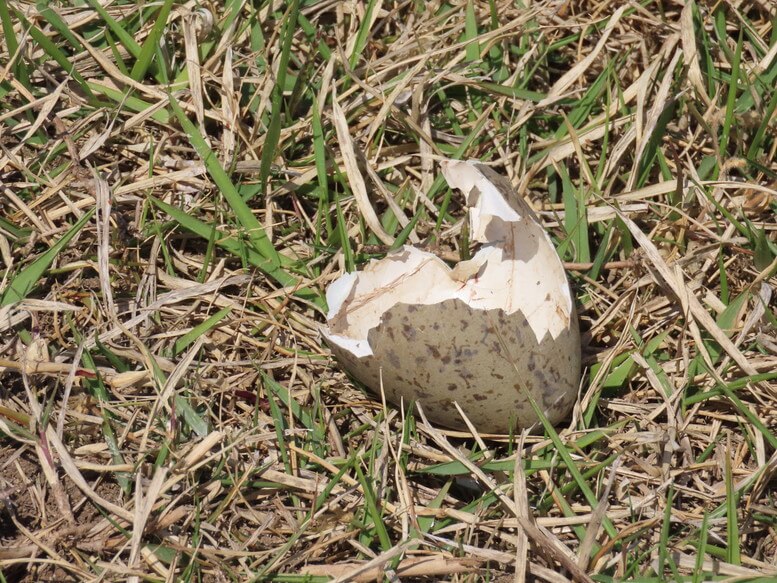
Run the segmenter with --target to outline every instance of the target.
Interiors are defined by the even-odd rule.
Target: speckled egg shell
[[[549,237],[527,203],[515,194],[508,181],[478,162],[450,161],[441,164],[448,184],[463,191],[468,208],[471,238],[482,244],[472,258],[450,267],[431,253],[407,246],[365,266],[362,271],[345,274],[330,285],[326,293],[330,309],[322,334],[344,369],[378,395],[382,390],[389,402],[407,405],[418,400],[429,420],[454,429],[467,427],[455,403],[481,433],[501,433],[535,426],[539,420],[531,404],[532,398],[552,424],[564,419],[574,404],[580,380],[581,348],[574,305],[564,269]]]
[[[474,310],[457,298],[432,305],[396,305],[384,313],[381,324],[370,331],[368,338],[374,355],[359,358],[336,345],[331,346],[334,355],[357,380],[374,390],[382,386],[388,401],[407,404],[420,401],[429,420],[447,427],[465,429],[465,424],[452,403],[457,402],[478,430],[487,433],[505,433],[512,429],[529,427],[538,422],[527,395],[532,396],[551,423],[557,423],[567,415],[576,399],[580,372],[580,349],[576,318],[568,330],[554,339],[549,335],[538,342],[520,311],[509,315],[498,309],[486,311]]]

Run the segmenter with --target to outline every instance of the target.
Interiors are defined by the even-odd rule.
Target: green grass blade
[[[196,326],[191,330],[176,340],[173,347],[173,356],[177,356],[200,337],[212,329],[224,318],[232,311],[232,307],[225,307]]]
[[[207,420],[202,417],[192,406],[187,398],[180,394],[176,394],[174,399],[176,411],[181,414],[188,427],[199,437],[204,437],[210,433],[210,429]]]
[[[280,458],[287,472],[292,473],[292,468],[290,462],[287,444],[287,440],[284,435],[285,431],[288,426],[286,419],[276,400],[274,392],[267,392],[267,399],[269,406],[270,414],[274,421],[273,425],[275,430]]]
[[[215,244],[236,256],[242,258],[268,275],[284,287],[293,287],[298,284],[298,280],[268,260],[251,247],[247,246],[234,237],[217,235]],[[213,227],[193,217],[184,211],[154,198],[150,197],[152,203],[167,214],[182,227],[204,239],[209,239],[212,235]],[[318,307],[323,307],[323,300],[314,290],[306,289],[301,289],[297,292],[300,297],[312,300]]]
[[[365,476],[359,464],[354,467],[358,480],[362,486],[362,491],[364,498],[365,512],[372,522],[378,537],[382,550],[387,551],[392,547],[392,543],[384,522],[383,517],[378,507],[374,493],[373,485]]]
[[[405,227],[400,231],[391,247],[391,250],[397,250],[405,244],[411,233],[416,226],[418,222],[425,214],[423,207],[419,207],[418,211],[414,215]]]
[[[216,155],[207,144],[197,128],[188,118],[175,99],[171,97],[170,103],[174,112],[195,149],[203,161],[209,174],[233,211],[239,223],[245,230],[255,249],[277,269],[281,264],[280,256],[273,246],[266,234],[261,224],[241,196],[218,160]]]
[[[101,428],[104,438],[114,464],[121,464],[125,462],[113,425],[117,420],[106,406],[113,398],[105,385],[90,351],[85,350],[82,355],[83,364],[85,368],[94,372],[96,377],[87,381],[87,385],[98,402],[102,420]],[[123,491],[128,495],[132,490],[132,482],[129,475],[125,473],[118,473],[117,479]]]
[[[769,429],[750,409],[738,396],[725,385],[719,385],[720,389],[733,404],[736,408],[752,425],[756,429],[763,435],[772,448],[777,449],[777,438]]]
[[[117,372],[125,372],[131,369],[125,360],[120,357],[104,344],[100,341],[99,336],[95,338],[95,344],[97,349],[100,353],[110,364]]]
[[[468,0],[466,5],[465,20],[465,34],[463,39],[466,43],[465,52],[466,60],[470,62],[474,62],[478,60],[480,56],[480,49],[478,39],[478,31],[477,20],[475,12],[474,5],[472,0]]]
[[[427,508],[431,508],[436,509],[441,507],[445,498],[454,482],[453,480],[447,480],[441,488],[435,498],[426,504]],[[432,517],[418,516],[417,522],[420,533],[426,534],[432,531],[432,527],[435,525],[436,519]]]
[[[491,82],[474,80],[473,85],[484,91],[507,97],[533,102],[539,102],[546,98],[547,94],[542,93],[517,87],[511,87]]]
[[[28,22],[21,13],[17,12],[17,16],[28,31],[30,35],[46,54],[59,64],[81,87],[86,94],[88,99],[91,104],[97,106],[101,105],[100,101],[94,94],[86,81],[76,68],[67,55],[45,34],[37,27]]]
[[[753,228],[754,232],[754,265],[758,271],[764,271],[769,267],[774,259],[775,254],[770,245],[770,242],[767,236],[765,227]]]
[[[175,0],[165,0],[158,13],[154,24],[151,31],[141,47],[141,52],[130,73],[130,77],[136,81],[141,81],[145,76],[151,66],[153,58],[157,52],[160,40],[162,39],[173,4]],[[160,70],[167,65],[163,62],[158,62]]]
[[[693,576],[692,583],[701,583],[704,579],[704,570],[703,566],[706,553],[706,548],[708,536],[708,530],[709,526],[708,522],[709,516],[707,512],[705,511],[699,532],[699,539]]]
[[[345,269],[348,273],[355,271],[356,267],[353,250],[348,235],[348,230],[346,220],[343,213],[340,198],[336,193],[335,198],[336,228],[335,232],[336,238],[339,243],[344,256]],[[348,188],[345,179],[339,169],[335,167],[335,175],[337,180],[348,193]]]
[[[129,71],[120,51],[113,36],[108,29],[105,32],[105,40],[111,50],[111,54],[117,67],[123,75],[129,77]]]
[[[40,10],[40,16],[58,32],[59,32],[75,51],[79,52],[84,50],[84,48],[72,32],[70,26],[64,22],[57,12],[52,9],[51,7],[46,5],[45,7]]]
[[[150,108],[155,106],[139,98],[129,95],[125,92],[116,89],[93,81],[88,81],[87,84],[96,94],[101,94],[116,102],[117,106],[120,105],[132,111],[140,113],[145,111]],[[159,123],[164,124],[169,123],[171,117],[168,111],[163,108],[158,108],[150,117]]]
[[[559,456],[560,456],[572,478],[579,487],[585,498],[592,507],[596,507],[599,503],[593,491],[590,487],[571,456],[566,446],[559,436],[552,424],[549,421],[530,393],[526,390],[526,394],[534,411],[544,428],[546,433],[553,443]],[[605,517],[602,522],[604,528],[608,535],[613,538],[618,534],[610,519]]]
[[[731,464],[731,449],[727,446],[725,457],[724,472],[726,491],[726,500],[727,546],[727,562],[737,565],[741,563],[741,557],[737,509],[738,493],[735,488]]]
[[[12,21],[7,0],[0,0],[0,22],[8,51],[9,58],[15,55],[19,48],[18,41],[14,32],[14,25]],[[29,91],[32,87],[29,76],[29,70],[26,64],[22,58],[17,58],[14,65],[14,73],[21,82]],[[3,81],[4,85],[8,82]]]
[[[319,188],[318,222],[316,230],[316,244],[321,245],[324,240],[329,240],[333,231],[331,216],[329,209],[330,203],[326,154],[326,146],[324,133],[321,121],[320,108],[318,100],[314,98],[312,102],[312,132],[315,164]],[[327,232],[324,236],[321,232],[324,227]]]
[[[283,96],[291,50],[291,45],[296,26],[300,0],[293,0],[283,21],[281,53],[276,82],[273,88],[269,126],[265,137],[260,164],[260,177],[261,193],[266,194],[272,163],[276,155],[278,142],[280,135],[282,114]]]
[[[765,153],[762,145],[767,132],[774,118],[775,109],[777,109],[777,91],[772,93],[758,128],[750,143],[747,153],[747,159],[753,161]]]
[[[364,16],[360,24],[353,52],[349,59],[349,64],[351,69],[355,68],[367,42],[370,32],[370,27],[373,20],[372,16],[376,5],[376,0],[369,0],[369,1],[364,11]]]
[[[305,428],[312,430],[315,428],[315,421],[311,414],[298,403],[291,395],[288,390],[262,371],[261,376],[264,387],[280,399],[280,401],[290,409],[293,416],[302,423]]]
[[[9,285],[0,298],[0,307],[25,299],[32,291],[56,257],[81,230],[94,214],[94,208],[81,217],[63,236],[38,258],[14,276]]]
[[[586,263],[590,262],[589,227],[583,189],[575,187],[563,165],[559,165],[558,170],[562,180],[562,195],[565,211],[564,226],[568,236],[566,241],[561,244],[558,249],[559,254],[563,254],[570,243],[573,247],[573,260]]]
[[[657,576],[663,577],[669,553],[669,538],[673,505],[672,505],[674,494],[673,488],[670,484],[666,497],[664,513],[658,545],[658,559]]]
[[[132,56],[137,60],[141,56],[142,48],[127,31],[126,28],[109,14],[98,0],[87,0],[88,4],[95,10],[106,24],[112,33],[113,33]]]
[[[723,158],[727,157],[727,152],[729,139],[732,127],[735,125],[734,110],[736,102],[738,85],[739,81],[743,39],[742,31],[740,30],[733,60],[728,91],[722,134],[720,141],[720,156]]]
[[[199,437],[204,437],[210,432],[210,428],[206,418],[203,418],[191,405],[188,398],[184,397],[180,392],[176,390],[173,401],[174,403],[173,413],[182,417],[188,427]],[[158,365],[157,360],[148,352],[148,360],[151,364],[154,377],[158,387],[163,387],[167,381],[167,376]]]
[[[725,394],[731,393],[746,386],[751,383],[769,382],[777,379],[777,372],[762,373],[762,374],[743,377],[724,385],[719,384],[714,388],[708,391],[695,394],[685,398],[683,401],[683,406],[691,406],[699,402]],[[723,388],[728,389],[728,393],[724,393]]]

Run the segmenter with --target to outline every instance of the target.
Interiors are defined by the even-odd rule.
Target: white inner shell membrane
[[[522,214],[510,205],[502,193],[478,168],[476,162],[453,161],[443,164],[443,172],[450,186],[464,191],[468,203],[471,238],[484,244],[471,260],[459,263],[452,269],[433,254],[407,246],[381,260],[370,262],[363,271],[344,275],[328,287],[326,295],[329,307],[328,322],[345,319],[348,326],[337,325],[338,333],[328,330],[322,331],[327,339],[358,357],[373,355],[368,340],[368,332],[380,324],[383,314],[396,304],[430,305],[457,298],[474,309],[485,310],[500,309],[509,314],[522,311],[539,343],[548,333],[554,338],[569,327],[572,310],[572,300],[563,267],[548,235],[529,210]]]

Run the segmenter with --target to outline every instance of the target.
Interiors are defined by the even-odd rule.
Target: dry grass
[[[0,258],[0,581],[307,581],[742,580],[777,575],[777,372],[777,319],[775,315],[777,10],[772,2],[538,2],[378,2],[50,3],[0,1]],[[488,438],[440,430],[367,396],[340,371],[317,336],[328,282],[405,241],[457,257],[461,243],[462,204],[439,177],[439,157],[480,158],[507,176],[541,213],[570,272],[584,333],[586,371],[578,405],[569,423],[539,435]]]

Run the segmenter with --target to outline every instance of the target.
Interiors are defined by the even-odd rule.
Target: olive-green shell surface
[[[525,317],[519,311],[509,315],[498,309],[485,311],[473,309],[460,300],[454,299],[431,305],[396,304],[385,313],[379,326],[371,330],[368,337],[374,355],[359,358],[332,343],[333,354],[356,379],[376,392],[382,386],[388,402],[409,404],[419,400],[425,414],[432,422],[455,429],[467,428],[454,405],[456,401],[477,430],[484,433],[507,433],[511,430],[531,427],[538,421],[530,402],[530,394],[551,423],[558,423],[568,414],[576,399],[580,374],[580,345],[576,317],[571,317],[569,330],[553,338],[549,334],[538,342]]]

